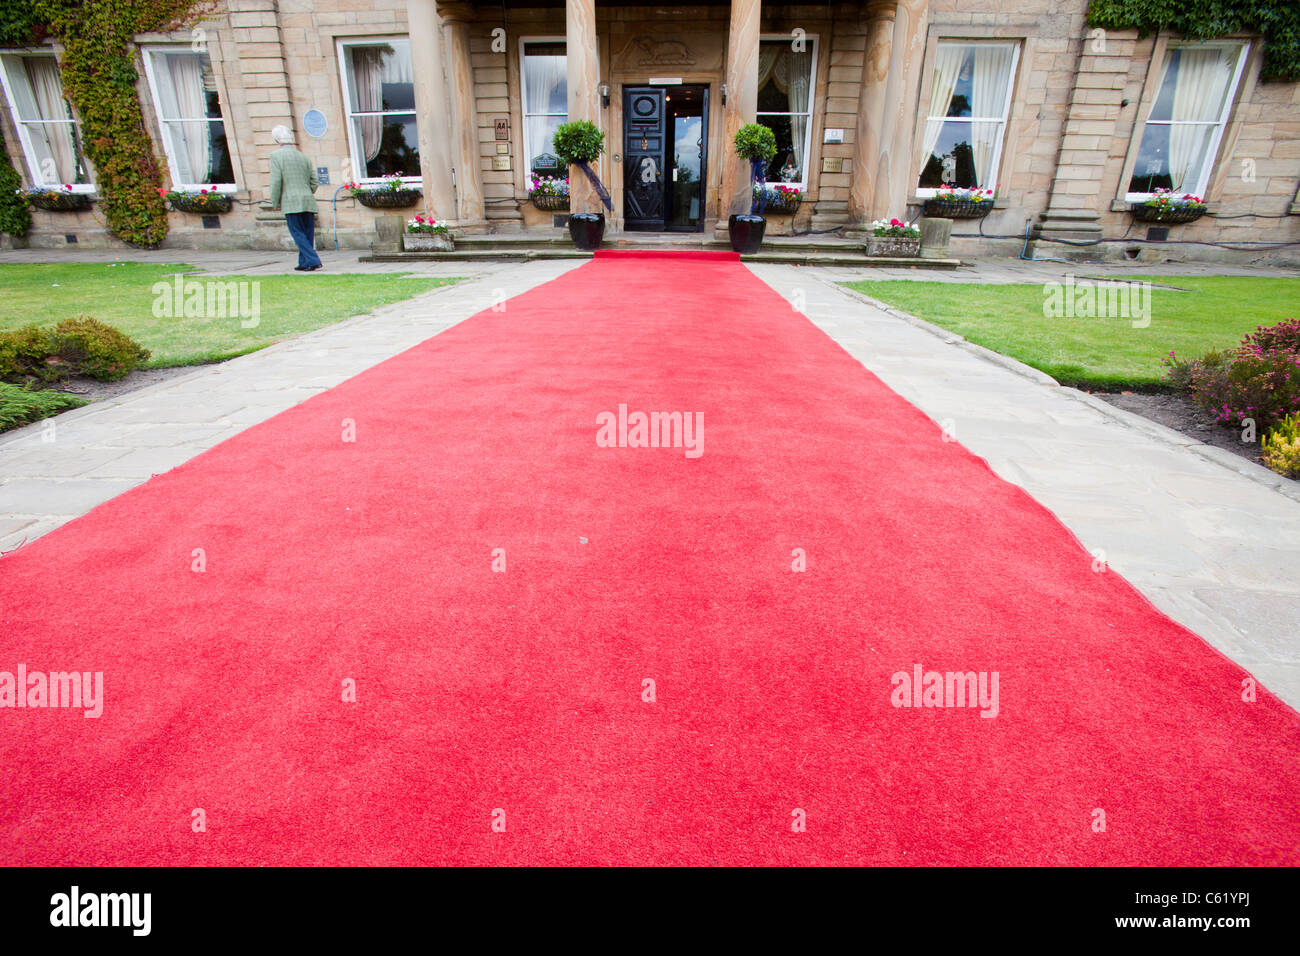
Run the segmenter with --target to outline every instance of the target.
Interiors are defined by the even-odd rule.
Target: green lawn
[[[1174,349],[1180,358],[1196,358],[1208,350],[1235,346],[1251,329],[1300,315],[1300,278],[1124,276],[1124,280],[1145,279],[1152,283],[1149,326],[1138,328],[1127,318],[1073,318],[1045,316],[1046,291],[1043,285],[1008,285],[898,281],[862,281],[846,283],[848,287],[959,334],[977,344],[1012,357],[1049,374],[1064,384],[1099,389],[1134,388],[1147,389],[1164,385],[1161,359]]]
[[[158,265],[126,262],[113,264],[76,264],[0,265],[0,330],[31,324],[46,324],[86,314],[125,332],[153,352],[149,366],[160,367],[206,363],[236,356],[459,280],[394,274],[235,276],[186,276],[190,283],[257,283],[243,287],[242,311],[237,291],[228,301],[236,307],[221,315],[215,297],[210,309],[206,285],[202,287],[202,308],[196,310],[191,285],[183,290],[192,305],[188,317],[184,301],[168,315],[158,316],[173,296],[176,274],[193,272],[188,264]],[[162,281],[168,291],[156,294],[153,287]],[[228,292],[224,286],[215,292],[224,299]]]

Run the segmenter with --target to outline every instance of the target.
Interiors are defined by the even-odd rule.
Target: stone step
[[[765,248],[753,255],[743,255],[740,260],[746,262],[817,266],[893,268],[954,269],[962,265],[962,260],[952,258],[867,257],[859,250],[855,255],[847,245],[843,251],[831,250],[791,251]],[[478,261],[527,261],[545,259],[575,259],[592,258],[592,254],[575,249],[569,244],[564,248],[503,248],[465,249],[466,243],[458,238],[456,251],[448,253],[420,252],[376,253],[359,257],[361,262]],[[605,244],[602,248],[622,249],[627,247]],[[694,251],[684,248],[680,251]]]

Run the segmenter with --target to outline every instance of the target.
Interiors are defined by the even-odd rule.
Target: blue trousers
[[[312,268],[322,265],[321,260],[314,249],[315,213],[286,213],[285,218],[289,231],[298,248],[299,254],[298,266],[305,268]]]

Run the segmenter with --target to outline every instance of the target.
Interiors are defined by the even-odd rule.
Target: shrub
[[[556,154],[565,164],[572,165],[591,162],[597,159],[604,150],[604,135],[597,126],[589,121],[572,121],[559,124],[554,134],[553,141]]]
[[[777,152],[777,146],[774,133],[770,128],[756,123],[750,123],[742,126],[736,133],[734,143],[737,152],[742,158],[752,161],[770,162]]]
[[[69,394],[48,390],[37,390],[10,384],[0,383],[0,432],[51,416],[61,411],[86,404],[85,400]]]
[[[1265,435],[1261,443],[1263,463],[1272,470],[1286,477],[1300,479],[1300,413],[1292,413]]]
[[[1190,391],[1193,379],[1200,370],[1221,367],[1231,359],[1231,352],[1212,350],[1199,359],[1189,360],[1179,360],[1173,350],[1162,362],[1166,369],[1166,379],[1175,390],[1186,392]]]
[[[57,366],[50,363],[51,353],[50,343],[46,331],[33,324],[15,330],[0,332],[0,381],[22,384],[33,379],[41,381],[52,381],[65,374]]]
[[[1252,417],[1260,429],[1280,423],[1285,416],[1300,409],[1300,353],[1275,352],[1262,355],[1237,352],[1221,364],[1195,363],[1190,376],[1189,390],[1194,401],[1200,409],[1213,415],[1220,424],[1234,426]]]
[[[1300,353],[1300,319],[1291,318],[1268,327],[1260,326],[1254,331],[1246,335],[1241,343],[1242,349],[1261,354],[1277,351]]]
[[[80,317],[61,321],[49,333],[50,351],[72,371],[103,381],[114,381],[124,377],[150,357],[150,352],[120,331],[90,317]]]
[[[1173,351],[1163,362],[1167,380],[1174,388],[1187,392],[1199,408],[1212,415],[1220,424],[1235,426],[1247,419],[1254,419],[1257,427],[1264,428],[1280,423],[1285,417],[1300,408],[1300,320],[1289,319],[1271,326],[1261,326],[1245,336],[1237,348],[1224,351],[1211,351],[1198,360],[1180,361]]]

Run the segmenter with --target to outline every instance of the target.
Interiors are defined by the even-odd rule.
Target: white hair
[[[294,140],[294,136],[293,132],[288,126],[282,125],[277,125],[272,130],[271,135],[274,141],[281,144],[291,144]]]

